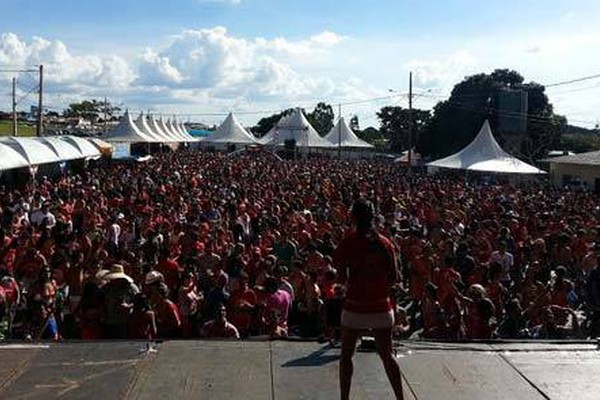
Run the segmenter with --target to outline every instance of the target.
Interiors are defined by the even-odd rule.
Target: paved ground
[[[159,344],[155,351],[147,352],[143,342],[103,342],[32,346],[8,345],[0,347],[0,400],[26,399],[212,399],[216,400],[255,399],[338,399],[337,372],[339,349],[313,343],[299,342],[231,342],[172,341]],[[398,358],[402,369],[407,399],[572,399],[583,400],[600,398],[600,352],[594,345],[535,344],[484,345],[480,344],[448,345],[410,342],[399,347]],[[357,352],[352,395],[355,399],[392,399],[391,390],[376,354],[369,352]]]

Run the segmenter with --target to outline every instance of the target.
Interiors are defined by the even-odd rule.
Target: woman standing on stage
[[[383,362],[384,367],[397,399],[403,399],[400,369],[393,354],[392,339],[392,328],[394,324],[394,316],[390,292],[391,288],[396,284],[398,277],[394,248],[390,240],[377,232],[373,225],[374,207],[370,201],[362,198],[353,203],[352,214],[356,227],[348,232],[337,248],[334,257],[334,262],[339,271],[339,282],[348,285],[341,320],[342,348],[339,371],[341,400],[349,399],[353,368],[353,357],[358,339],[362,332],[371,331],[375,339],[377,351]]]

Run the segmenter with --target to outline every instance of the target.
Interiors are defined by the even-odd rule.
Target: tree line
[[[453,88],[449,98],[438,102],[431,110],[413,109],[412,113],[406,108],[399,106],[385,106],[377,112],[379,126],[361,129],[357,115],[351,118],[349,124],[357,136],[383,150],[399,153],[412,146],[423,155],[433,158],[442,157],[456,152],[473,140],[484,120],[488,119],[500,145],[504,145],[504,140],[511,140],[512,146],[509,151],[515,155],[530,161],[544,157],[548,150],[562,148],[574,142],[564,139],[570,128],[565,117],[555,113],[542,84],[527,82],[518,72],[507,69],[498,69],[489,74],[481,73],[467,77]],[[100,100],[86,100],[79,103],[72,103],[62,114],[66,117],[81,117],[100,123],[105,116],[112,121],[120,111],[118,107]],[[335,115],[333,107],[325,102],[319,102],[313,110],[302,110],[311,124],[321,135],[326,135],[334,125]],[[258,137],[265,135],[282,117],[291,113],[294,109],[288,109],[259,120],[251,130]],[[525,112],[507,108],[506,99],[516,93],[515,101],[523,100]],[[581,150],[582,142],[577,141],[577,149]],[[408,133],[412,119],[412,136]]]
[[[534,82],[526,82],[518,72],[506,69],[498,69],[489,74],[483,73],[467,77],[454,87],[448,99],[438,102],[432,110],[412,109],[412,135],[410,135],[411,112],[406,108],[399,106],[387,106],[380,109],[377,113],[380,125],[378,129],[371,127],[361,130],[356,116],[351,119],[351,127],[359,137],[383,149],[393,152],[400,152],[408,149],[410,144],[420,153],[433,158],[442,157],[456,152],[473,140],[485,120],[489,119],[493,132],[502,134],[495,137],[502,146],[507,137],[517,144],[511,148],[512,152],[524,159],[532,161],[544,157],[548,150],[559,148],[561,144],[561,135],[567,130],[567,121],[565,117],[554,113],[553,107],[546,94],[544,86]],[[326,135],[334,124],[333,106],[320,102],[313,111],[306,113],[307,118],[319,133]],[[253,130],[259,137],[269,131],[281,117],[292,111],[287,110],[280,113],[261,119]],[[506,109],[503,103],[507,93],[526,94],[520,97],[526,102],[523,108],[526,112]],[[516,126],[520,123],[526,128],[510,131],[510,125]]]

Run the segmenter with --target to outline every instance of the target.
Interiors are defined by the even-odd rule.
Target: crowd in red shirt
[[[556,338],[598,335],[600,322],[600,272],[597,268],[597,249],[600,202],[593,193],[552,188],[544,183],[479,185],[459,175],[408,174],[395,163],[372,160],[343,160],[321,157],[283,161],[267,153],[244,153],[233,156],[185,150],[156,156],[146,163],[99,163],[82,172],[1,189],[0,272],[0,303],[2,336],[37,338],[135,338],[267,335],[274,338],[295,335],[314,337],[335,335],[346,287],[338,286],[337,245],[350,229],[349,207],[357,197],[367,197],[377,206],[376,227],[385,238],[386,252],[396,258],[402,272],[390,299],[376,287],[347,297],[372,300],[372,309],[354,312],[397,311],[398,335],[449,340],[504,338]],[[348,282],[349,292],[361,288]]]

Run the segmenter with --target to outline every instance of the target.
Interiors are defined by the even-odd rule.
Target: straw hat
[[[110,271],[105,277],[106,280],[110,281],[118,279],[125,279],[129,281],[129,282],[133,282],[133,279],[124,272],[124,268],[122,265],[118,264],[113,264],[110,270]]]

